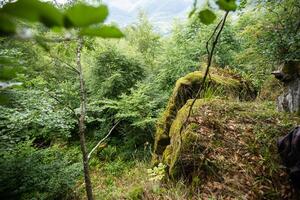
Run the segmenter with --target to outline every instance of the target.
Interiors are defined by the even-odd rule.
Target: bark
[[[79,37],[78,41],[77,54],[77,68],[79,73],[80,87],[80,116],[78,121],[79,125],[79,132],[81,149],[82,153],[83,164],[85,183],[86,191],[88,200],[93,200],[93,197],[92,186],[89,171],[88,159],[88,155],[86,146],[85,135],[85,129],[86,129],[85,125],[86,105],[86,94],[85,85],[82,68],[81,63],[81,53],[83,46],[83,39]]]

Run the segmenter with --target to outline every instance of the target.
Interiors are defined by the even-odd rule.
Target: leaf
[[[8,56],[0,55],[0,69],[1,71],[1,67],[4,66],[17,66],[20,64],[16,62],[14,58],[13,60],[13,58]],[[1,73],[0,75],[1,77]]]
[[[50,50],[50,48],[47,43],[46,43],[44,38],[40,36],[35,36],[35,40],[37,43],[38,44],[47,52],[51,51]]]
[[[63,25],[63,16],[61,12],[51,4],[45,2],[41,2],[37,0],[18,0],[17,2],[13,3],[9,3],[4,6],[0,11],[9,15],[23,19],[33,22],[40,22],[44,24],[44,25],[48,27],[61,26]]]
[[[216,15],[210,10],[208,9],[206,9],[199,12],[199,17],[201,22],[207,25],[212,24],[215,19],[216,19]]]
[[[8,97],[4,92],[0,91],[0,105],[4,105],[9,103],[9,98]],[[0,86],[2,84],[0,81]]]
[[[65,22],[65,26],[68,27],[72,26],[79,27],[85,27],[93,24],[100,23],[104,22],[108,15],[108,10],[107,6],[103,5],[97,7],[89,6],[81,3],[75,4],[77,5],[72,6],[66,10],[65,15],[66,15]]]
[[[18,68],[18,67],[1,66],[0,66],[0,81],[6,81],[10,80],[15,77],[19,69]]]
[[[227,11],[235,11],[237,8],[236,0],[218,0],[216,3],[218,4],[220,9]]]
[[[188,17],[191,18],[194,14],[196,10],[196,8],[193,8],[189,14]]]
[[[12,19],[6,15],[0,12],[0,36],[5,36],[14,34],[16,31],[16,26]]]
[[[117,27],[113,26],[103,25],[103,26],[95,28],[93,27],[92,29],[91,27],[89,28],[82,29],[80,33],[82,35],[91,36],[95,36],[105,38],[120,38],[124,36],[124,35]]]

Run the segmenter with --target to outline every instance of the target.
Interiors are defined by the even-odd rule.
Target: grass
[[[291,195],[286,173],[280,166],[279,158],[276,149],[276,139],[287,132],[291,127],[300,122],[298,117],[277,112],[273,103],[267,102],[248,102],[226,101],[218,99],[211,99],[207,101],[202,100],[196,104],[194,114],[182,136],[187,138],[187,143],[182,143],[185,149],[176,148],[180,154],[178,162],[185,171],[184,176],[179,176],[172,180],[168,178],[168,169],[166,169],[166,177],[161,181],[153,181],[146,170],[151,168],[149,159],[140,160],[136,159],[124,159],[117,154],[119,146],[109,147],[93,161],[91,176],[96,200],[122,200],[155,199],[159,200],[218,199],[290,199]],[[85,199],[83,180],[78,183],[77,192],[79,199]],[[163,159],[167,159],[172,153],[172,148],[167,147]],[[181,114],[185,115],[183,110],[176,115],[175,123],[179,119]],[[203,147],[208,148],[207,155],[203,154]],[[195,168],[190,168],[189,163],[199,165]],[[172,145],[172,137],[177,134],[175,132],[170,135]],[[170,130],[177,130],[171,126]],[[198,145],[203,146],[197,150]],[[201,160],[201,164],[196,163]]]

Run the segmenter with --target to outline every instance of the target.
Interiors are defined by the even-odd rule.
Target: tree
[[[80,115],[78,120],[79,132],[82,155],[86,190],[88,199],[92,200],[93,196],[92,187],[89,173],[88,156],[85,139],[85,126],[86,104],[86,91],[84,78],[81,63],[81,54],[83,46],[83,36],[97,36],[105,38],[119,38],[123,36],[122,32],[114,26],[109,26],[101,24],[105,21],[108,14],[108,10],[106,6],[101,5],[97,7],[90,6],[80,3],[75,4],[67,8],[63,13],[51,4],[41,2],[37,0],[20,0],[13,3],[9,3],[3,6],[0,10],[0,34],[8,36],[16,34],[16,25],[13,18],[19,18],[22,20],[26,20],[34,22],[40,22],[49,28],[56,27],[75,28],[78,45],[77,48],[77,69],[68,64],[68,66],[75,70],[78,73],[80,85]],[[89,13],[89,14],[82,17],[82,13]]]

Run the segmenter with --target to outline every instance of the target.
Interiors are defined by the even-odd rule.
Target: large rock
[[[240,102],[216,99],[212,100],[200,99],[196,101],[193,112],[188,124],[183,124],[187,115],[192,100],[189,100],[178,112],[172,123],[169,131],[170,143],[162,153],[160,161],[167,165],[169,178],[177,180],[181,178],[192,184],[192,188],[196,188],[201,191],[200,198],[205,199],[211,198],[218,199],[291,199],[288,177],[280,166],[280,160],[277,154],[276,143],[277,138],[287,132],[292,127],[300,123],[300,119],[295,116],[287,115],[283,113],[278,113],[275,109],[275,105],[265,104],[258,104],[255,102]],[[183,125],[182,133],[179,132]]]
[[[154,165],[161,162],[167,165],[169,178],[177,180],[181,178],[191,184],[192,188],[197,190],[201,199],[290,199],[289,186],[286,174],[280,167],[276,147],[276,138],[285,133],[292,127],[300,123],[299,117],[276,112],[274,104],[242,101],[237,100],[252,100],[255,96],[251,84],[225,71],[211,74],[210,82],[209,98],[198,99],[193,107],[192,114],[187,123],[183,124],[186,120],[192,100],[203,76],[201,72],[194,72],[178,80],[172,95],[165,111],[158,123],[152,160]],[[227,96],[224,100],[215,96]]]
[[[290,61],[291,62],[287,62],[281,66],[281,69],[272,73],[278,79],[284,83],[285,87],[285,89],[283,93],[278,97],[277,104],[279,111],[295,112],[299,114],[300,114],[300,62]]]
[[[170,138],[169,134],[170,128],[177,114],[178,110],[182,108],[188,100],[194,98],[196,94],[202,80],[203,72],[199,71],[195,71],[181,78],[177,81],[172,95],[169,100],[167,107],[161,118],[157,124],[156,136],[154,147],[154,154],[152,160],[153,164],[157,164],[161,158],[162,154],[167,146],[170,142]],[[256,95],[256,92],[252,84],[248,81],[246,81],[239,76],[230,72],[226,70],[212,68],[212,72],[207,81],[207,85],[209,88],[205,94],[201,94],[201,97],[210,97],[214,96],[227,97],[228,99],[251,100],[255,99]]]

